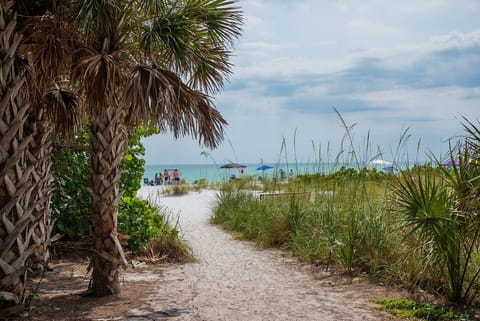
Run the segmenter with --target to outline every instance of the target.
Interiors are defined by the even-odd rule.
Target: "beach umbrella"
[[[274,168],[273,167],[268,165],[263,165],[257,168],[256,169],[256,170],[260,170],[264,171],[270,169]]]
[[[228,163],[219,167],[223,169],[242,168],[245,168],[246,166],[241,164],[233,163]]]
[[[458,159],[453,162],[451,161],[453,160],[448,161],[448,162],[440,164],[443,165],[441,166],[448,167],[459,166],[460,164],[459,160]]]
[[[261,170],[262,172],[262,176],[266,175],[265,174],[265,170],[271,169],[274,167],[267,165],[263,165],[255,169],[257,170]]]
[[[382,159],[376,159],[371,161],[367,164],[370,166],[389,166],[393,165],[392,163]]]

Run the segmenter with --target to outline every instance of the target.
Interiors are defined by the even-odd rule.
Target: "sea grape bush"
[[[53,158],[54,180],[54,189],[51,202],[52,215],[56,220],[55,229],[67,239],[75,238],[79,236],[89,236],[91,229],[91,199],[87,190],[89,175],[88,133],[85,132],[77,136],[74,142],[67,146],[56,145]],[[119,232],[130,235],[128,246],[131,250],[138,250],[141,246],[146,245],[149,239],[159,235],[167,229],[164,225],[162,216],[157,214],[157,210],[144,201],[137,198],[136,193],[141,185],[141,181],[144,171],[144,160],[140,157],[144,155],[145,149],[141,142],[141,137],[153,134],[156,130],[145,128],[140,128],[129,136],[129,148],[121,164],[122,172],[120,184],[123,195],[119,205]]]

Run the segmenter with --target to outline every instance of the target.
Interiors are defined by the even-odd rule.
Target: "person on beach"
[[[169,174],[167,170],[168,169],[164,169],[164,175],[163,173],[164,179],[164,184],[166,185],[168,184],[170,179]]]
[[[174,179],[174,183],[177,184],[180,182],[180,173],[178,169],[174,169],[173,174]]]
[[[159,174],[157,173],[155,173],[154,179],[155,185],[160,185],[160,183]]]
[[[163,183],[163,177],[162,173],[159,173],[158,178],[158,185],[162,185]]]

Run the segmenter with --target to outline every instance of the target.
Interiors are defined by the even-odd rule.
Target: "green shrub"
[[[163,221],[163,216],[158,213],[156,208],[151,207],[147,201],[138,199],[137,197],[123,197],[119,205],[118,227],[118,231],[129,236],[128,245],[129,249],[136,251],[141,247],[146,245],[150,239],[160,236],[164,232],[165,228]]]
[[[154,262],[179,262],[186,263],[195,261],[191,248],[180,238],[176,229],[174,228],[165,228],[161,234],[150,239],[147,244],[142,247],[138,252],[139,255],[143,255]]]
[[[55,145],[52,157],[53,183],[52,181],[53,189],[51,200],[52,217],[56,220],[55,226],[56,232],[61,233],[66,239],[78,236],[89,235],[91,228],[91,208],[92,204],[90,196],[87,190],[89,183],[89,168],[88,135],[79,135],[72,147]]]
[[[457,313],[443,306],[425,303],[421,303],[406,299],[388,299],[375,300],[376,303],[380,304],[380,309],[385,310],[397,317],[408,319],[416,318],[414,319],[429,321],[445,321],[449,320],[462,321],[473,321],[478,319],[466,313]]]
[[[91,226],[91,199],[87,189],[89,182],[89,143],[88,134],[84,133],[79,135],[71,146],[56,146],[53,156],[54,181],[53,179],[54,188],[51,205],[52,209],[52,215],[56,220],[55,229],[67,238],[90,235]],[[120,181],[120,186],[123,196],[119,203],[118,226],[118,231],[129,236],[128,248],[133,251],[139,251],[148,244],[150,240],[154,238],[172,240],[172,244],[177,241],[181,241],[176,234],[175,229],[168,226],[156,208],[150,206],[148,202],[137,198],[136,194],[141,185],[141,181],[144,171],[144,160],[140,158],[146,151],[141,143],[141,136],[153,134],[153,129],[139,128],[135,133],[131,133],[129,137],[129,148],[121,163],[122,173]],[[184,186],[178,185],[183,190]]]

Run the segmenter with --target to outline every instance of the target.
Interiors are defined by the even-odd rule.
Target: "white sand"
[[[310,268],[282,255],[277,250],[257,250],[252,243],[235,240],[231,235],[208,223],[208,219],[211,214],[211,206],[216,197],[216,191],[191,192],[182,197],[154,197],[163,205],[178,213],[184,237],[190,242],[200,262],[190,264],[169,266],[158,275],[158,281],[152,283],[152,288],[145,290],[151,293],[151,303],[131,313],[137,316],[128,320],[162,320],[168,317],[171,320],[220,321],[268,321],[319,320],[389,320],[388,315],[374,309],[370,298],[387,295],[384,289],[360,282],[349,285],[341,285],[329,286],[313,274]],[[143,187],[140,192],[141,197],[148,198],[159,190],[155,187]],[[144,275],[149,281],[151,276]]]

